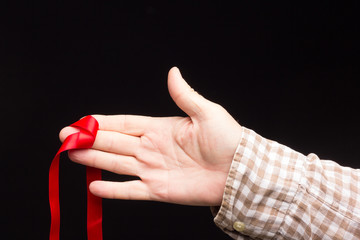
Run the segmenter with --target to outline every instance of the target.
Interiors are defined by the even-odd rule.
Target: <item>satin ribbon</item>
[[[79,149],[84,149],[91,148],[95,140],[98,129],[98,122],[91,116],[87,116],[69,126],[71,126],[79,129],[79,132],[69,135],[65,140],[52,161],[49,172],[49,199],[51,214],[50,240],[59,240],[60,232],[60,214],[59,191],[59,161],[61,153],[68,150]],[[90,167],[86,167],[87,195],[87,232],[88,240],[102,240],[102,202],[101,198],[97,197],[90,193],[89,188],[90,183],[95,180],[101,179],[101,170]]]

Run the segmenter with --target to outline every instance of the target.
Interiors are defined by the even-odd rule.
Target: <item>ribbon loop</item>
[[[51,215],[50,240],[59,240],[60,232],[60,214],[59,191],[59,161],[61,153],[68,150],[91,148],[95,140],[99,125],[96,119],[91,116],[87,116],[70,125],[71,126],[79,129],[79,132],[70,135],[66,138],[52,161],[49,172],[49,199]],[[93,195],[89,192],[89,184],[95,180],[101,179],[101,170],[89,167],[86,168],[87,194],[87,199],[88,203],[87,208],[87,234],[89,240],[102,240],[102,199]]]

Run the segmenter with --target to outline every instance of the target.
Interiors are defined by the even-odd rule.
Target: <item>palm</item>
[[[195,92],[189,91],[180,78],[176,79],[176,71],[171,82],[169,77],[169,89],[172,97],[179,107],[187,113],[190,117],[177,117],[157,118],[121,115],[117,116],[107,116],[95,115],[94,117],[99,121],[100,127],[93,149],[72,151],[69,155],[72,160],[87,165],[111,171],[120,174],[139,176],[140,180],[127,182],[108,182],[102,181],[92,183],[90,190],[99,197],[126,199],[142,199],[194,205],[220,205],[232,158],[240,137],[240,127],[234,119],[221,107],[203,98]],[[63,130],[59,138],[64,139],[72,130]]]
[[[227,121],[225,119],[221,119],[208,120],[201,122],[187,118],[172,117],[174,118],[153,119],[154,122],[148,132],[141,137],[142,146],[137,154],[138,158],[141,163],[141,171],[139,175],[143,182],[147,183],[150,189],[152,199],[162,201],[196,205],[215,205],[220,202],[233,153],[238,140],[237,134],[228,134],[226,138],[222,137],[224,129],[216,126]],[[213,126],[208,128],[207,124]]]

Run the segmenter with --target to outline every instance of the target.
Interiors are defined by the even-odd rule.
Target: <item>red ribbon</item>
[[[84,149],[91,148],[95,140],[99,125],[95,118],[91,116],[87,116],[69,126],[71,126],[79,129],[79,132],[69,135],[65,140],[52,161],[49,172],[49,197],[51,217],[50,240],[59,240],[60,230],[60,214],[59,191],[59,158],[61,153],[68,150],[79,149]],[[86,167],[87,183],[87,230],[88,240],[102,240],[102,202],[101,198],[97,197],[90,193],[89,188],[90,183],[95,180],[101,179],[101,170],[90,167]]]

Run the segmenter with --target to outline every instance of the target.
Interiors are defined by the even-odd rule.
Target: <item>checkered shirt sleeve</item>
[[[332,161],[321,160],[314,154],[305,156],[281,144],[264,138],[252,131],[243,127],[241,142],[236,151],[227,180],[221,207],[213,207],[212,211],[215,217],[214,222],[225,232],[235,239],[360,239],[360,169],[354,169],[343,167]]]

